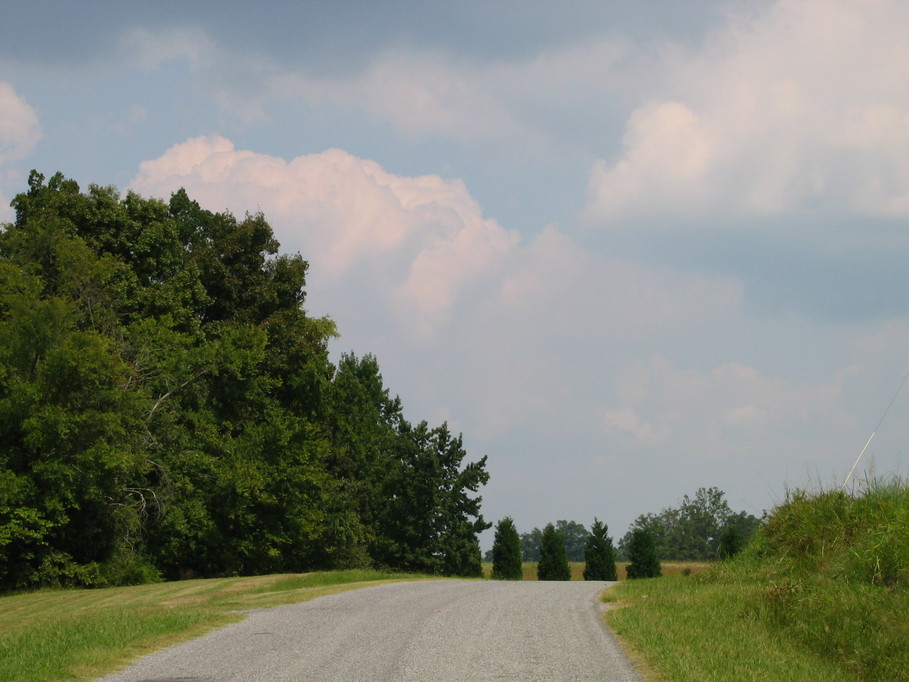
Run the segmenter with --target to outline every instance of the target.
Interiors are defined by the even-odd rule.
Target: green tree
[[[517,530],[511,517],[504,517],[496,526],[492,555],[492,579],[517,580],[522,579],[523,574],[520,539]]]
[[[541,538],[541,553],[538,565],[538,579],[549,581],[559,580],[563,581],[570,580],[571,574],[565,551],[564,541],[553,524],[548,524],[543,530]]]
[[[400,418],[397,424],[397,436],[382,497],[382,507],[378,514],[378,528],[375,557],[380,564],[404,570],[470,576],[477,575],[480,564],[480,553],[477,534],[490,527],[480,513],[481,496],[470,496],[488,481],[485,456],[476,462],[462,464],[465,456],[461,436],[453,437],[446,424],[431,429],[425,421],[414,427]]]
[[[528,533],[521,533],[520,537],[523,561],[528,562],[538,562],[540,559],[540,551],[542,535],[542,531],[538,528],[534,528]]]
[[[38,585],[101,584],[108,580],[106,568],[125,548],[125,538],[133,533],[148,499],[140,482],[144,466],[140,452],[141,404],[125,388],[133,378],[130,368],[120,355],[117,342],[103,333],[110,323],[102,309],[116,269],[109,259],[96,257],[81,238],[69,233],[67,224],[48,211],[35,211],[27,225],[7,226],[0,235],[0,531],[0,588],[24,588]]]
[[[588,533],[587,529],[580,523],[575,521],[560,520],[556,522],[555,527],[562,537],[565,545],[566,555],[569,561],[576,562],[584,561],[584,554]]]
[[[16,219],[0,231],[0,589],[56,584],[105,584],[154,578],[310,570],[314,568],[383,563],[392,567],[462,575],[481,574],[477,534],[488,526],[480,513],[479,488],[487,482],[486,459],[466,463],[462,440],[442,427],[412,426],[402,418],[400,400],[390,398],[373,357],[344,356],[335,368],[328,358],[328,342],[337,335],[331,319],[309,317],[304,307],[307,264],[299,255],[284,256],[264,216],[208,212],[179,190],[166,202],[91,184],[86,192],[58,173],[49,179],[34,171],[25,191],[12,200]]]
[[[735,525],[746,543],[759,525],[758,519],[743,511],[735,514],[727,503],[723,492],[716,488],[699,488],[693,498],[685,495],[678,507],[667,507],[658,514],[648,514],[637,517],[628,533],[619,543],[619,552],[627,556],[627,547],[633,529],[646,529],[653,535],[658,554],[662,559],[693,560],[706,561],[716,559],[721,533],[728,525]]]
[[[584,555],[585,565],[583,576],[585,580],[594,580],[613,581],[617,580],[616,555],[612,540],[608,533],[607,526],[595,518],[593,525],[587,538]]]
[[[729,525],[721,532],[717,554],[719,559],[724,560],[732,557],[739,553],[744,547],[741,531],[734,525]]]
[[[661,577],[661,567],[653,536],[647,529],[638,528],[632,531],[628,551],[629,564],[626,569],[628,579]]]

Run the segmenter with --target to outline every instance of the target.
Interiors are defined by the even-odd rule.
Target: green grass
[[[750,547],[736,559],[695,575],[623,582],[603,595],[613,606],[606,619],[634,655],[644,663],[652,680],[745,680],[909,680],[909,486],[900,481],[869,483],[856,496],[835,491],[810,494],[796,490],[769,518]]]
[[[86,680],[110,672],[144,654],[193,637],[242,618],[238,611],[297,602],[378,582],[426,578],[422,576],[395,574],[366,570],[354,570],[303,574],[185,581],[93,590],[46,590],[0,597],[0,680],[32,681],[47,680]]]

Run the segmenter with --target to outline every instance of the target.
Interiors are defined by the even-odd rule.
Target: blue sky
[[[342,332],[332,352],[376,353],[388,387],[400,395],[411,420],[447,421],[463,435],[472,459],[487,453],[492,480],[484,491],[484,514],[493,521],[510,514],[522,531],[559,519],[604,520],[619,537],[637,515],[670,506],[702,486],[719,486],[734,507],[759,515],[793,488],[841,482],[909,367],[909,230],[909,50],[904,39],[909,7],[895,0],[563,2],[417,2],[183,3],[20,2],[5,2],[0,29],[0,198],[4,207],[25,185],[29,168],[161,197],[182,186],[208,209],[264,212],[286,251],[299,252],[311,262],[307,304],[313,314],[331,314]],[[863,462],[879,475],[906,474],[909,394],[898,397]]]

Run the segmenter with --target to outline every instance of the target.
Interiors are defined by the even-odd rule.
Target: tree
[[[496,526],[492,555],[492,578],[504,580],[521,580],[523,575],[520,540],[517,530],[511,517],[504,517]]]
[[[648,530],[639,528],[632,531],[628,549],[628,557],[630,562],[626,570],[628,579],[661,577],[661,568],[653,536]]]
[[[719,559],[723,560],[731,558],[740,552],[744,545],[741,532],[736,525],[729,525],[723,531],[720,536],[719,544],[717,553]]]
[[[541,538],[541,549],[540,560],[538,564],[538,579],[548,581],[565,581],[570,580],[571,573],[565,551],[564,541],[552,523],[548,524],[543,530]]]
[[[542,531],[538,528],[533,528],[532,532],[520,534],[521,548],[523,561],[528,562],[538,562],[540,559],[540,551],[542,535]]]
[[[716,488],[699,488],[694,497],[684,496],[679,506],[665,508],[658,514],[648,514],[640,516],[635,520],[629,532],[619,543],[620,554],[627,555],[627,545],[631,538],[631,531],[635,529],[647,529],[653,536],[658,555],[661,559],[692,560],[706,561],[716,559],[721,533],[728,525],[735,525],[742,536],[743,544],[747,542],[759,524],[758,519],[743,511],[734,514],[724,497],[724,493]]]
[[[587,529],[580,523],[575,521],[559,520],[555,525],[556,529],[562,537],[565,545],[566,554],[568,561],[579,562],[584,561],[584,554],[588,533]]]
[[[585,565],[583,576],[585,580],[596,580],[613,581],[617,580],[616,559],[615,550],[613,546],[612,538],[608,536],[608,530],[607,526],[595,518],[591,531],[587,538],[584,557]]]
[[[555,528],[563,538],[566,554],[569,561],[583,561],[585,545],[588,533],[584,526],[576,521],[558,520],[555,524]],[[523,560],[530,562],[538,562],[540,558],[540,548],[542,536],[542,531],[538,528],[534,528],[531,532],[520,535]]]
[[[425,421],[414,427],[401,418],[397,425],[397,433],[377,519],[377,537],[374,553],[377,562],[386,566],[409,571],[471,576],[481,573],[479,544],[475,536],[492,525],[484,521],[480,511],[481,498],[468,495],[487,482],[489,476],[485,469],[486,457],[463,466],[464,451],[461,436],[453,437],[446,424],[431,430]],[[465,538],[471,541],[470,556],[462,553]]]
[[[478,533],[489,526],[481,516],[478,489],[488,481],[484,458],[467,463],[462,441],[443,426],[410,425],[383,385],[374,357],[343,356],[336,369],[329,360],[328,342],[337,335],[331,319],[310,317],[304,308],[307,261],[283,254],[263,214],[236,216],[204,210],[181,189],[166,202],[91,184],[85,193],[73,180],[31,172],[27,190],[14,198],[15,223],[0,226],[0,590],[53,585],[97,585],[194,576],[288,572],[379,563],[397,568],[463,575],[481,574]]]

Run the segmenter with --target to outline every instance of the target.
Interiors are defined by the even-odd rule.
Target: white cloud
[[[285,251],[299,251],[312,262],[323,286],[343,280],[360,282],[364,296],[376,296],[417,334],[428,338],[445,326],[458,297],[468,291],[516,245],[519,238],[485,216],[462,182],[437,176],[405,177],[388,173],[379,164],[336,150],[298,157],[290,161],[249,151],[236,151],[230,141],[222,137],[198,137],[173,147],[156,160],[143,162],[132,186],[145,193],[165,195],[182,186],[205,207],[218,211],[226,208],[239,215],[251,210],[262,210],[272,224]]]
[[[664,52],[659,84],[628,119],[622,152],[616,160],[598,162],[591,173],[587,212],[590,220],[611,222],[638,215],[667,214],[701,214],[723,210],[732,215],[773,215],[783,211],[820,205],[874,215],[897,216],[909,214],[909,89],[909,46],[902,31],[909,21],[909,5],[893,0],[865,3],[848,0],[783,0],[753,15],[735,17],[696,53],[671,48]]]
[[[288,160],[237,149],[223,137],[199,137],[173,147],[157,159],[144,162],[132,186],[143,193],[164,196],[181,186],[206,208],[237,213],[262,209],[286,251],[299,251],[311,262],[310,299],[338,318],[343,335],[353,329],[361,348],[380,353],[384,365],[408,367],[429,343],[435,349],[423,372],[409,372],[416,385],[405,387],[407,394],[430,404],[436,413],[470,415],[475,432],[489,436],[530,424],[577,418],[587,411],[577,409],[578,400],[590,403],[590,393],[610,383],[612,374],[643,347],[698,334],[701,327],[742,316],[742,286],[733,279],[644,266],[587,252],[556,227],[547,227],[526,244],[487,217],[462,182],[433,176],[409,177],[390,174],[379,165],[336,149]]]
[[[33,108],[21,97],[9,83],[0,81],[0,166],[24,158],[29,154],[42,135],[37,114]]]

